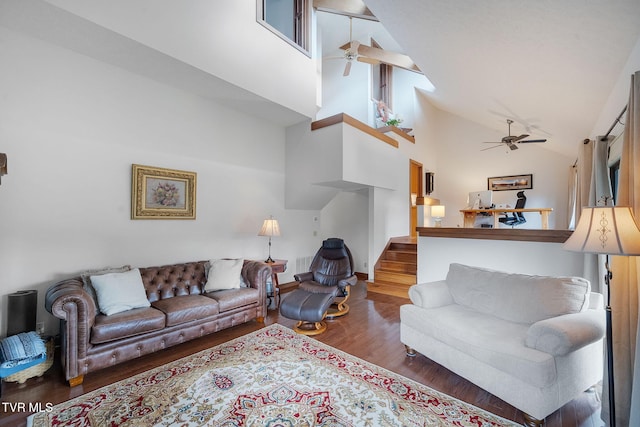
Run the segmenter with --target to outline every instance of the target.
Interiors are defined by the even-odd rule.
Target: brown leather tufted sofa
[[[206,282],[205,269],[206,261],[202,261],[154,267],[139,268],[151,307],[135,309],[107,316],[100,313],[94,300],[84,288],[81,277],[64,280],[51,286],[46,293],[45,308],[61,321],[61,358],[66,378],[71,386],[81,385],[85,374],[135,358],[254,319],[262,323],[267,312],[266,297],[266,281],[271,275],[271,268],[266,263],[245,260],[241,273],[248,286],[238,289],[222,290],[205,293],[204,288]]]

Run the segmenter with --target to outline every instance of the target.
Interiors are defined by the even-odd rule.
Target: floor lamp
[[[564,244],[563,248],[567,250],[586,253],[601,254],[607,255],[605,282],[607,289],[606,322],[606,339],[609,397],[610,426],[615,427],[614,371],[613,360],[612,317],[610,302],[611,289],[610,281],[613,276],[609,266],[608,255],[640,256],[640,231],[635,221],[630,207],[599,206],[601,207],[588,207],[583,209],[578,223],[574,231]]]
[[[274,261],[271,257],[271,238],[274,236],[280,236],[280,231],[278,221],[271,216],[269,219],[265,219],[261,228],[258,234],[260,236],[269,236],[269,255],[267,260],[264,261],[267,263],[274,263]]]

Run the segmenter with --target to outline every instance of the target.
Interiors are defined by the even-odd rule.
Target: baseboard
[[[367,281],[368,279],[368,273],[356,272],[355,273],[355,274],[358,279],[359,280],[363,281]]]

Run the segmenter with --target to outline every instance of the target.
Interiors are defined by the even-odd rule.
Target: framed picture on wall
[[[532,178],[532,174],[525,174],[521,175],[506,176],[494,177],[488,177],[488,190],[499,191],[517,190],[532,189],[533,187]]]
[[[196,183],[197,173],[170,169],[132,164],[132,204],[131,219],[196,219]]]

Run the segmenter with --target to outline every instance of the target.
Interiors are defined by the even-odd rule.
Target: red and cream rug
[[[51,411],[34,414],[28,421],[34,426],[259,426],[283,427],[304,426],[363,426],[372,427],[395,426],[514,426],[518,424],[496,416],[425,386],[278,325],[271,325],[258,331],[86,394],[56,406]]]

